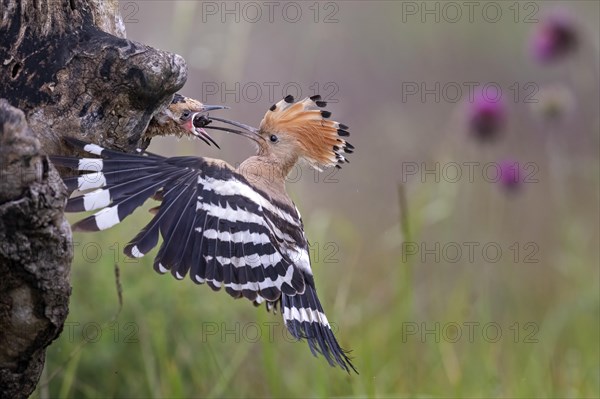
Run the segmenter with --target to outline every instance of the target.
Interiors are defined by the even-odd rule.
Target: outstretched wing
[[[214,290],[224,289],[232,296],[256,300],[258,295],[271,302],[279,299],[282,293],[292,296],[305,291],[304,263],[292,258],[289,249],[304,241],[300,218],[295,208],[274,202],[264,193],[254,187],[240,174],[236,172],[226,163],[205,158],[189,157],[167,158],[151,154],[128,154],[105,149],[96,145],[69,138],[68,142],[74,146],[102,158],[50,157],[54,163],[85,173],[64,180],[69,190],[94,191],[69,199],[66,209],[67,213],[102,209],[72,226],[74,230],[95,231],[107,229],[119,223],[151,197],[160,197],[162,202],[153,218],[131,241],[125,248],[126,256],[141,257],[157,246],[160,234],[163,240],[154,262],[154,269],[160,273],[169,272],[178,279],[183,279],[188,273],[193,281],[200,284],[206,283]]]
[[[215,290],[225,289],[232,297],[245,297],[259,304],[266,301],[268,310],[279,304],[286,327],[296,339],[306,339],[313,354],[321,353],[331,365],[337,364],[347,371],[355,370],[347,354],[339,345],[318,299],[311,270],[307,243],[298,210],[275,200],[255,187],[226,163],[205,158],[187,157],[166,158],[152,154],[127,154],[69,138],[69,144],[101,158],[50,157],[54,163],[81,172],[79,176],[66,178],[65,183],[69,190],[92,191],[70,199],[66,207],[67,212],[101,210],[73,225],[73,230],[94,231],[107,229],[119,223],[152,196],[162,201],[151,221],[137,234],[125,248],[125,253],[131,257],[142,257],[158,245],[159,236],[164,238],[154,262],[154,269],[163,274],[169,272],[177,279],[183,279],[188,273],[193,281],[200,284],[205,283]]]

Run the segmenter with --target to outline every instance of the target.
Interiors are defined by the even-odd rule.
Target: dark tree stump
[[[69,275],[72,253],[70,228],[63,214],[66,196],[63,184],[55,169],[50,165],[46,156],[40,154],[40,143],[26,124],[23,112],[10,106],[5,100],[0,100],[0,222],[0,315],[0,396],[10,398],[28,396],[35,388],[44,364],[45,349],[60,333],[68,313],[68,299],[70,294]]]
[[[3,66],[0,72],[0,98],[7,98],[12,105],[24,111],[31,128],[36,132],[45,153],[65,153],[59,138],[64,135],[71,135],[108,146],[130,151],[142,144],[140,139],[154,114],[168,105],[174,93],[182,87],[186,80],[187,68],[182,57],[125,39],[123,26],[116,1],[94,0],[1,0],[0,17],[5,16],[0,26],[0,61]]]
[[[141,138],[153,116],[168,106],[173,94],[185,84],[187,70],[184,60],[179,56],[127,40],[116,0],[0,0],[0,97],[9,101],[0,100],[0,293],[0,398],[27,397],[36,388],[44,362],[45,349],[60,333],[67,315],[70,291],[69,272],[72,258],[71,231],[63,216],[66,194],[63,184],[45,154],[67,154],[72,151],[60,139],[67,135],[130,152],[149,143]]]

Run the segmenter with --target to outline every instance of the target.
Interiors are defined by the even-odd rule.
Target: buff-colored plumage
[[[192,135],[193,123],[191,116],[195,113],[203,112],[203,104],[196,100],[176,94],[171,103],[164,111],[157,114],[150,123],[145,135],[149,138],[156,136],[162,136],[173,135],[180,137],[187,135]]]
[[[331,113],[322,109],[326,104],[319,95],[294,103],[290,95],[273,106],[265,115],[260,124],[259,133],[264,135],[273,134],[283,134],[293,138],[300,149],[300,157],[305,159],[310,165],[318,169],[330,166],[338,166],[348,161],[343,153],[352,153],[354,147],[343,138],[349,135],[347,126],[328,119]]]

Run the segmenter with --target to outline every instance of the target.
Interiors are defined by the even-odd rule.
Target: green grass
[[[223,293],[214,293],[207,287],[156,274],[151,267],[152,256],[128,263],[113,243],[124,243],[145,218],[144,212],[134,215],[126,225],[101,234],[78,235],[72,272],[73,295],[67,327],[59,339],[50,347],[41,389],[51,397],[329,397],[341,396],[376,397],[402,396],[413,397],[593,397],[598,391],[598,283],[597,274],[580,256],[582,249],[566,237],[562,255],[572,266],[560,279],[560,290],[549,292],[535,290],[537,274],[527,274],[531,280],[511,278],[512,262],[493,265],[496,271],[489,279],[481,278],[488,266],[476,264],[457,266],[449,274],[448,265],[422,263],[414,259],[403,263],[396,248],[381,249],[362,245],[358,227],[339,215],[328,215],[322,211],[306,215],[307,232],[315,243],[329,239],[340,246],[339,263],[314,262],[317,284],[330,319],[335,323],[342,346],[351,348],[360,375],[348,375],[339,369],[330,368],[322,358],[314,359],[305,343],[294,343],[286,336],[279,315],[273,315],[242,300],[233,300]],[[417,236],[427,230],[421,214],[429,209],[427,204],[412,206],[409,223]],[[120,313],[114,273],[114,263],[119,264],[124,303]],[[493,330],[484,338],[481,328],[494,323],[502,328],[501,337],[495,342]],[[471,340],[465,323],[478,323]],[[424,327],[434,331],[439,322],[437,333],[421,335]],[[102,256],[97,258],[90,248],[102,248]],[[462,336],[457,340],[455,326],[460,326]],[[441,190],[427,185],[418,190]],[[542,283],[548,285],[548,277],[541,276]],[[88,247],[87,261],[81,253]],[[84,334],[93,342],[85,343]],[[411,193],[417,199],[423,193]],[[420,331],[409,334],[415,327]]]

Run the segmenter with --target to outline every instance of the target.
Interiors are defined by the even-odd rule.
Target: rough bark
[[[69,275],[72,252],[70,243],[71,233],[63,214],[65,198],[64,187],[56,171],[49,163],[47,157],[40,153],[40,143],[28,127],[22,112],[11,106],[4,100],[0,100],[0,209],[0,302],[0,396],[13,398],[29,395],[35,387],[44,364],[45,348],[60,333],[68,312],[68,299],[70,294]]]
[[[70,150],[60,139],[67,135],[129,151],[142,146],[141,137],[152,117],[167,106],[175,92],[182,87],[186,79],[186,66],[182,57],[127,40],[116,0],[0,0],[0,97],[9,101],[0,101],[0,280],[0,397],[26,397],[35,389],[44,363],[45,349],[60,333],[67,314],[70,290],[71,232],[62,214],[66,195],[56,172],[44,154],[68,154]]]
[[[45,151],[49,153],[65,153],[60,138],[65,133],[104,145],[130,151],[141,144],[140,139],[154,114],[167,106],[173,94],[185,84],[187,69],[182,57],[125,39],[123,25],[119,16],[117,2],[101,0],[2,0],[0,36],[1,41],[0,60],[3,66],[0,72],[0,97],[9,99],[12,105],[24,111],[31,127],[36,133]]]

